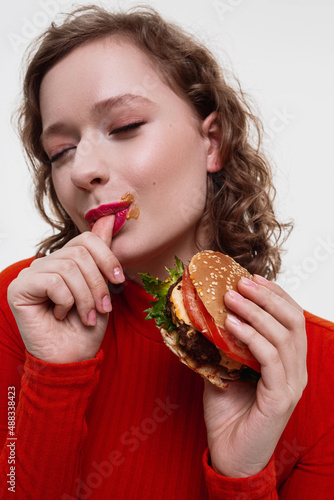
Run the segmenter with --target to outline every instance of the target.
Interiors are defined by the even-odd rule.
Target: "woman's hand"
[[[112,308],[107,282],[119,283],[124,280],[121,267],[117,259],[110,250],[115,216],[109,216],[100,219],[96,222],[91,232],[84,232],[72,240],[61,249],[45,257],[36,259],[29,268],[23,270],[8,288],[8,301],[28,352],[37,358],[52,363],[68,363],[93,358],[99,349],[105,333],[109,314]]]
[[[268,463],[275,449],[279,439],[307,383],[306,357],[307,345],[303,312],[293,299],[276,284],[255,275],[253,282],[242,278],[237,285],[240,294],[229,291],[225,296],[225,304],[234,314],[229,316],[226,321],[226,329],[247,345],[261,365],[261,378],[256,386],[249,382],[240,381],[228,382],[228,389],[219,389],[206,381],[204,395],[204,406],[208,437],[208,443],[213,467],[218,473],[231,477],[246,477],[259,473]]]

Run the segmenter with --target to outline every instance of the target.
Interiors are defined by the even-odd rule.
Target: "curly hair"
[[[98,6],[92,5],[79,8],[66,16],[60,24],[53,23],[34,43],[28,56],[23,88],[23,98],[18,114],[19,132],[34,176],[35,203],[41,215],[57,232],[40,243],[38,252],[44,254],[60,248],[80,232],[60,204],[52,182],[51,171],[40,139],[42,128],[39,100],[39,93],[42,80],[48,70],[78,46],[101,38],[114,36],[135,44],[150,57],[164,82],[190,104],[201,121],[214,111],[217,113],[217,122],[221,130],[220,151],[223,167],[221,171],[208,177],[206,207],[201,222],[207,230],[209,248],[229,254],[252,273],[258,273],[270,279],[276,278],[281,264],[282,245],[292,227],[292,223],[280,223],[275,216],[273,205],[276,192],[273,185],[270,165],[261,150],[262,134],[261,122],[252,112],[249,104],[239,85],[236,90],[228,82],[216,60],[208,48],[175,24],[166,21],[151,7],[137,7],[124,12],[110,12]]]

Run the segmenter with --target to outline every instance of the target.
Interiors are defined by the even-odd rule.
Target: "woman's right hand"
[[[61,249],[45,257],[34,260],[30,267],[23,270],[8,288],[8,302],[13,313],[27,351],[36,358],[50,363],[69,363],[94,358],[100,347],[106,330],[109,313],[112,308],[107,281],[120,284],[124,279],[121,265],[110,249],[115,216],[109,216],[98,219],[91,232],[85,232],[76,237]]]

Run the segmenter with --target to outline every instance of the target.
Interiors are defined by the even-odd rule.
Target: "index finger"
[[[120,262],[111,250],[111,246],[115,219],[115,215],[107,215],[109,216],[102,217],[96,221],[91,231],[85,231],[68,242],[64,247],[78,247],[78,261],[82,260],[82,251],[87,251],[90,255],[97,266],[105,277],[107,279],[113,283],[122,283],[125,279]]]
[[[276,283],[271,281],[266,280],[265,278],[259,275],[255,274],[253,277],[253,281],[267,288],[272,291],[285,300],[298,310],[298,311],[303,312],[303,308],[284,290]]]
[[[113,215],[108,215],[100,218],[96,221],[92,229],[92,233],[96,234],[110,249],[111,245],[115,220],[115,215],[111,214]]]
[[[96,221],[93,227],[91,232],[98,236],[108,247],[110,250],[113,235],[113,231],[115,220],[115,215],[111,214],[113,215],[108,215],[100,218]],[[124,281],[124,276],[120,266],[116,266],[113,270],[114,276],[118,282]]]

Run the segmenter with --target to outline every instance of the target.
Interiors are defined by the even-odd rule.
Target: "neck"
[[[137,265],[126,267],[124,269],[125,274],[133,281],[143,287],[142,279],[139,273],[148,273],[158,279],[163,280],[167,277],[168,273],[165,267],[170,268],[175,268],[175,255],[184,263],[185,267],[194,255],[198,252],[204,249],[204,247],[200,248],[194,241],[186,246],[183,243],[179,245],[174,245],[170,248],[159,251],[153,256],[151,254],[147,261],[141,262]]]

